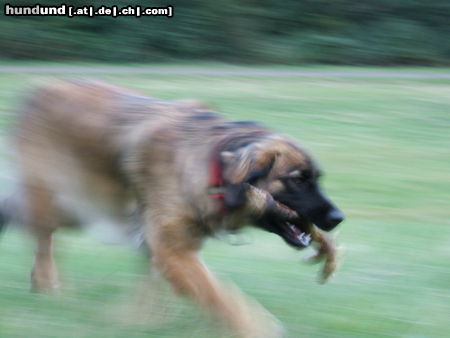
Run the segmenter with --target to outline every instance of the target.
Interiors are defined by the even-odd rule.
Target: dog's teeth
[[[309,234],[305,234],[303,231],[297,238],[303,245],[307,246],[309,245],[311,240],[311,235]]]
[[[311,235],[309,234],[305,236],[305,239],[307,242],[309,244],[311,240]]]

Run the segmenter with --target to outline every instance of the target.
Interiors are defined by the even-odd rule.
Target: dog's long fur
[[[122,230],[123,236],[139,234],[150,250],[153,264],[179,293],[189,295],[204,307],[210,309],[243,336],[258,336],[249,306],[238,296],[222,286],[208,270],[197,255],[204,239],[220,230],[236,230],[248,222],[279,234],[289,242],[283,230],[272,228],[272,223],[264,220],[265,211],[256,209],[249,192],[250,185],[265,192],[265,197],[277,199],[300,214],[312,202],[290,203],[292,194],[296,191],[288,176],[303,170],[316,180],[316,167],[308,154],[287,138],[254,123],[227,121],[198,102],[158,100],[106,84],[89,81],[60,81],[36,90],[29,96],[19,121],[16,138],[21,179],[21,220],[33,233],[37,242],[37,250],[32,276],[32,287],[38,291],[58,287],[57,274],[52,254],[52,233],[61,225],[79,223],[87,224],[112,223]],[[224,192],[223,200],[212,199],[209,191],[210,163],[217,156],[223,168]],[[308,230],[316,241],[323,242],[323,236],[313,225]],[[318,219],[329,210],[322,207],[321,211],[317,208],[307,218]],[[277,336],[276,332],[266,332],[266,336]],[[333,257],[331,248],[327,251],[328,258]]]

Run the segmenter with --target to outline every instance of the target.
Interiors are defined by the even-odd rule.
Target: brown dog
[[[326,258],[323,276],[327,277],[334,269],[335,257],[333,247],[316,227],[329,231],[343,220],[343,215],[319,190],[317,180],[320,173],[310,156],[286,137],[275,133],[257,124],[248,122],[229,122],[197,102],[157,100],[105,84],[89,81],[63,81],[37,89],[30,97],[20,118],[17,133],[18,156],[21,173],[21,197],[16,206],[20,211],[20,222],[29,227],[37,240],[37,250],[32,276],[32,285],[35,290],[47,290],[58,286],[57,274],[52,254],[52,234],[59,226],[71,223],[89,224],[110,223],[121,229],[124,237],[141,238],[150,250],[153,264],[177,292],[188,295],[221,318],[243,336],[277,336],[274,332],[259,333],[252,321],[251,307],[236,293],[222,286],[211,274],[197,255],[204,239],[220,230],[233,231],[250,224],[277,234],[293,247],[302,248],[315,241],[320,245],[316,260]]]

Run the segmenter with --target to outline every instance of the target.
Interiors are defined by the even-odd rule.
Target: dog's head
[[[342,221],[344,217],[343,213],[325,196],[319,185],[320,172],[310,155],[288,139],[281,136],[272,134],[261,138],[232,151],[223,151],[221,154],[224,165],[225,191],[225,203],[228,208],[236,208],[252,201],[247,201],[246,189],[250,186],[254,186],[264,192],[280,206],[293,210],[298,217],[286,219],[286,213],[276,211],[281,208],[275,208],[262,213],[253,220],[254,225],[279,235],[288,243],[294,247],[301,248],[309,246],[311,238],[311,229],[314,225],[323,230],[330,231]]]

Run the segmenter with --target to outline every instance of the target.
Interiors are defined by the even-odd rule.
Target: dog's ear
[[[244,205],[246,201],[246,191],[249,184],[253,185],[259,180],[264,178],[268,175],[272,168],[276,158],[276,153],[270,149],[266,149],[260,144],[252,144],[233,152],[225,151],[221,153],[221,159],[224,166],[224,173],[225,191],[224,200],[225,204],[228,209],[236,209]]]

